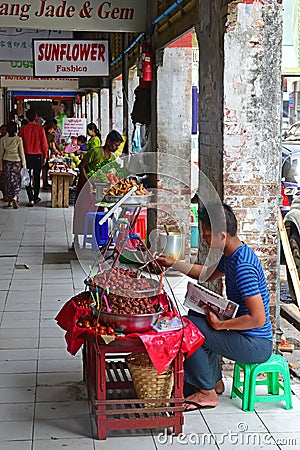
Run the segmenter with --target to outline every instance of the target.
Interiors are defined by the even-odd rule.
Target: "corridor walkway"
[[[125,431],[121,433],[111,433],[106,441],[94,440],[93,420],[90,414],[85,387],[82,381],[82,368],[81,351],[74,357],[67,352],[64,337],[64,331],[57,326],[54,318],[64,303],[71,297],[84,289],[83,280],[85,276],[73,253],[68,251],[72,241],[71,228],[73,208],[63,209],[50,209],[50,193],[42,194],[42,202],[32,208],[22,206],[17,210],[8,209],[0,205],[0,423],[0,450],[56,450],[60,449],[81,450],[140,450],[200,448],[209,449],[274,449],[295,450],[300,448],[300,385],[298,380],[292,380],[294,410],[286,411],[282,403],[258,404],[253,413],[242,413],[240,399],[230,400],[231,379],[226,379],[226,391],[220,398],[220,404],[214,409],[185,413],[184,433],[180,439],[158,433],[136,433]],[[186,285],[186,277],[169,277],[178,299],[182,301]],[[23,191],[21,201],[25,205],[26,199]]]

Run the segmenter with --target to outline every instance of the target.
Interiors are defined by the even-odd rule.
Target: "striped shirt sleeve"
[[[259,283],[259,276],[256,268],[251,265],[247,264],[241,264],[236,269],[236,276],[235,278],[237,286],[243,299],[259,294],[260,294]]]

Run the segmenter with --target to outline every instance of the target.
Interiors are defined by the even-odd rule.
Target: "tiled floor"
[[[87,450],[114,449],[131,450],[135,448],[144,450],[193,448],[197,447],[208,449],[300,449],[300,381],[292,380],[294,410],[286,411],[283,404],[257,404],[254,413],[243,413],[239,399],[231,400],[229,396],[231,380],[226,379],[226,390],[215,409],[205,410],[185,414],[184,433],[179,437],[160,433],[137,435],[128,431],[112,434],[105,442],[94,439],[93,425],[82,377],[82,364],[80,351],[74,358],[66,351],[64,332],[57,326],[54,317],[64,303],[74,294],[83,290],[83,280],[89,265],[94,264],[94,259],[91,251],[81,258],[81,263],[69,257],[68,248],[71,243],[72,209],[50,209],[50,194],[42,194],[43,201],[33,208],[22,206],[17,210],[0,207],[0,311],[1,315],[0,338],[0,450],[50,450],[54,449]],[[186,278],[173,276],[169,278],[178,299],[182,299],[185,292]],[[26,199],[22,191],[23,205]]]

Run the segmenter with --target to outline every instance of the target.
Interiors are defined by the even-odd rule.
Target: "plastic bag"
[[[30,181],[30,179],[29,170],[27,169],[22,168],[21,171],[21,186],[23,187],[27,187],[29,185]]]

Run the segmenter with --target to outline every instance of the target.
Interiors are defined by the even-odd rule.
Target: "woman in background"
[[[2,196],[1,201],[2,201],[6,202],[7,200],[5,196],[6,183],[7,183],[6,177],[2,171],[0,174],[0,191],[2,192]],[[0,139],[4,137],[7,133],[7,126],[6,124],[2,124],[0,127]]]
[[[94,123],[89,123],[87,126],[87,133],[90,138],[86,143],[86,151],[92,150],[95,148],[100,148],[102,144],[101,140],[101,136],[100,132],[97,127]]]
[[[7,124],[7,135],[0,140],[0,171],[3,171],[7,178],[6,196],[8,203],[8,207],[13,206],[14,210],[18,208],[19,195],[21,186],[21,167],[26,168],[26,163],[22,139],[21,137],[17,136],[17,124],[12,121]]]
[[[93,189],[93,185],[89,180],[90,172],[96,170],[102,166],[116,159],[115,153],[116,151],[123,141],[123,139],[119,132],[112,130],[107,136],[104,146],[96,147],[87,147],[87,151],[84,156],[79,166],[79,177],[76,190],[76,196],[73,223],[73,233],[75,236],[75,241],[78,241],[78,235],[83,234],[85,218],[87,212],[96,211],[99,209],[95,204],[95,195],[92,193]]]

